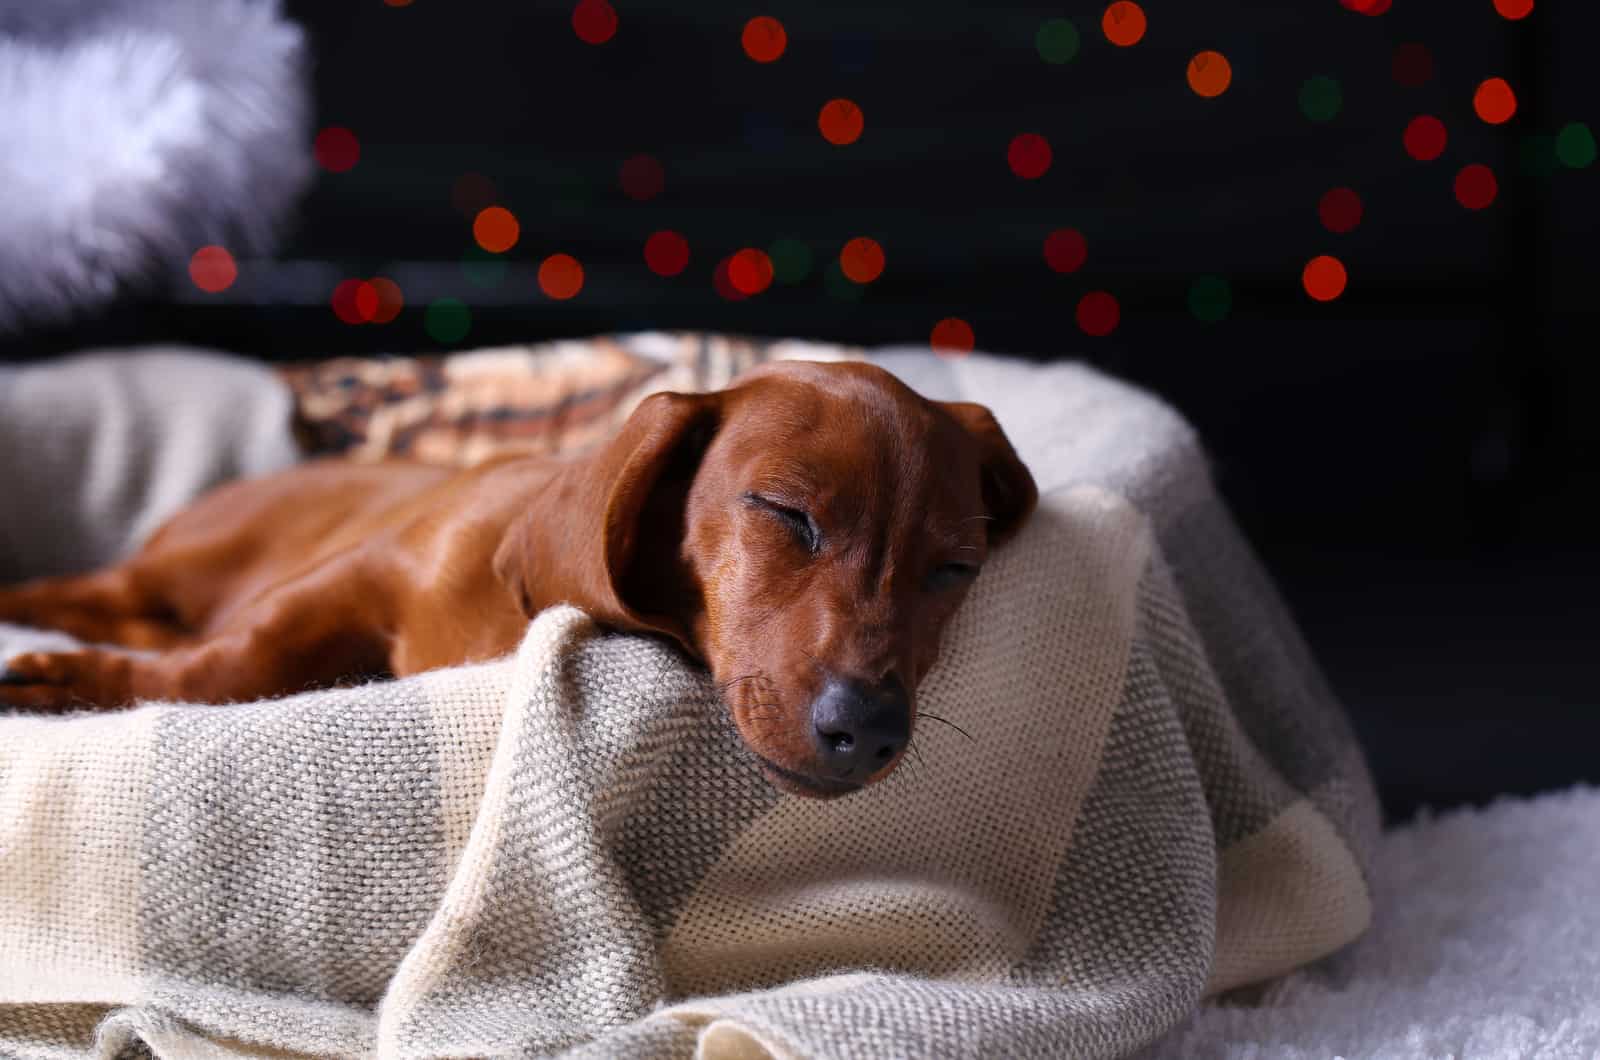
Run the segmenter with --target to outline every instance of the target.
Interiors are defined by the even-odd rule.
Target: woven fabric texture
[[[1372,916],[1365,868],[1378,817],[1361,755],[1290,619],[1215,495],[1192,431],[1160,403],[1085,368],[885,352],[876,358],[931,397],[989,403],[1035,473],[1043,494],[1037,517],[986,566],[919,695],[924,708],[960,726],[918,724],[909,761],[882,785],[828,803],[777,794],[748,763],[707,678],[655,640],[607,634],[570,607],[539,615],[513,658],[398,681],[230,707],[157,704],[99,718],[0,718],[0,1054],[26,1056],[232,1056],[828,1058],[1123,1055],[1161,1036],[1205,997],[1315,961],[1358,937]],[[31,634],[0,631],[0,654],[20,648]]]

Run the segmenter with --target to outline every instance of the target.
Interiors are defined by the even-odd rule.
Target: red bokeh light
[[[314,155],[319,165],[329,172],[342,173],[349,171],[358,163],[361,153],[359,140],[352,131],[343,127],[333,126],[322,129],[317,135],[314,142]]]
[[[618,25],[618,17],[613,7],[605,0],[580,0],[573,10],[571,21],[574,31],[580,40],[592,45],[604,44],[615,35]]]
[[[1397,47],[1394,53],[1391,66],[1392,77],[1398,84],[1408,87],[1418,87],[1430,80],[1434,74],[1434,63],[1431,53],[1427,47],[1419,43],[1406,43]]]
[[[1337,233],[1346,233],[1355,229],[1359,224],[1363,215],[1363,204],[1358,194],[1352,189],[1345,187],[1339,187],[1326,192],[1319,201],[1318,210],[1321,221],[1328,230]]]
[[[934,352],[947,356],[958,356],[971,352],[975,344],[975,337],[972,327],[964,320],[955,316],[941,320],[934,325],[930,337],[930,345]]]
[[[1437,158],[1444,152],[1448,140],[1446,128],[1440,120],[1430,115],[1420,115],[1412,120],[1406,127],[1403,138],[1405,150],[1413,158],[1420,161],[1430,161]]]
[[[1023,133],[1013,138],[1008,147],[1007,162],[1013,173],[1021,179],[1036,179],[1044,174],[1052,164],[1053,154],[1050,144],[1043,136],[1033,133]]]
[[[207,245],[194,252],[189,264],[189,274],[196,287],[208,293],[218,293],[231,287],[237,278],[238,272],[236,263],[230,252],[218,245]]]
[[[685,237],[676,232],[664,230],[653,233],[647,240],[644,247],[644,256],[648,267],[656,274],[667,277],[678,275],[688,266],[690,255],[689,246]]]
[[[356,325],[371,322],[378,313],[380,302],[378,290],[368,281],[352,278],[343,281],[336,286],[331,299],[332,308],[337,317],[346,324]]]
[[[1320,255],[1310,260],[1304,268],[1302,276],[1302,284],[1308,295],[1316,300],[1326,302],[1338,298],[1345,290],[1347,283],[1347,274],[1344,265],[1338,258],[1327,255]]]
[[[754,248],[743,248],[729,258],[728,279],[732,286],[743,295],[750,296],[759,294],[767,289],[773,281],[774,271],[770,257],[764,251]]]
[[[713,270],[713,286],[719,296],[729,301],[743,301],[747,296],[731,283],[730,268],[732,260],[731,255],[720,260]]]
[[[1087,257],[1087,245],[1085,237],[1077,229],[1065,228],[1052,231],[1044,241],[1044,256],[1049,268],[1060,273],[1074,272],[1083,265]]]
[[[1392,0],[1341,0],[1341,4],[1348,9],[1365,15],[1374,16],[1381,15],[1388,11],[1392,5]]]
[[[1110,334],[1117,327],[1120,320],[1120,306],[1114,295],[1101,291],[1095,291],[1084,295],[1079,301],[1076,311],[1076,319],[1080,328],[1088,335],[1100,337]]]
[[[841,270],[848,279],[857,284],[867,284],[876,280],[883,272],[886,261],[884,251],[876,241],[867,237],[857,237],[847,242],[841,252],[839,260]]]
[[[838,146],[847,145],[858,140],[864,129],[864,115],[859,105],[849,99],[837,98],[826,103],[819,113],[818,124],[820,132],[827,141]]]
[[[1498,194],[1498,183],[1492,168],[1481,164],[1469,164],[1460,170],[1454,181],[1454,193],[1457,200],[1462,206],[1470,210],[1481,210],[1492,204]]]
[[[1530,14],[1534,8],[1534,0],[1493,0],[1494,7],[1501,16],[1509,20],[1519,20]]]
[[[746,54],[756,62],[769,63],[778,59],[785,52],[787,39],[785,29],[778,19],[768,16],[759,16],[749,20],[743,29],[741,43]]]
[[[664,169],[659,160],[648,154],[637,154],[624,161],[619,169],[619,182],[625,195],[637,201],[648,201],[662,192],[665,178]]]
[[[1517,100],[1513,89],[1504,79],[1496,77],[1487,79],[1480,83],[1475,91],[1473,102],[1475,113],[1485,122],[1491,124],[1502,124],[1510,120],[1517,110]]]

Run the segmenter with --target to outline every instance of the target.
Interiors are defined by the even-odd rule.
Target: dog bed
[[[161,271],[178,271],[203,244],[224,244],[238,257],[264,253],[311,175],[308,90],[302,32],[282,17],[276,0],[0,0],[0,215],[0,331],[93,309]]]
[[[1285,973],[1337,950],[1364,931],[1372,910],[1365,865],[1378,820],[1370,784],[1346,724],[1273,592],[1215,495],[1192,431],[1159,402],[1082,367],[886,351],[873,356],[930,397],[989,403],[1039,480],[1042,507],[1018,538],[991,559],[921,691],[922,706],[961,727],[920,726],[911,761],[885,783],[833,803],[778,794],[747,763],[707,678],[653,640],[605,634],[568,607],[539,615],[513,658],[384,683],[224,707],[157,704],[97,717],[0,718],[0,1052],[113,1056],[138,1045],[164,1057],[240,1053],[412,1056],[1118,1056],[1158,1038],[1206,997]],[[32,633],[0,635],[0,654],[25,647]]]

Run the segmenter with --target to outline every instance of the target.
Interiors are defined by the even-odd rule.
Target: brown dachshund
[[[62,630],[88,642],[152,650],[143,656],[96,648],[17,655],[0,674],[0,705],[38,710],[114,707],[143,699],[225,702],[280,695],[383,674],[400,675],[502,655],[517,646],[531,616],[548,605],[570,601],[612,628],[666,635],[710,667],[744,741],[773,782],[788,790],[819,797],[850,792],[891,772],[911,737],[915,689],[936,658],[941,632],[994,546],[1017,530],[1037,502],[1035,484],[987,408],[975,404],[929,402],[874,365],[788,362],[759,368],[725,391],[700,395],[661,393],[644,401],[612,442],[574,461],[512,456],[463,470],[401,462],[364,465],[329,460],[218,488],[172,519],[131,560],[99,572],[0,589],[0,620]]]

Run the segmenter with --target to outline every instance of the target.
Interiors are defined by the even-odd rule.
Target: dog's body
[[[770,366],[713,395],[656,394],[641,405],[612,443],[577,461],[506,457],[465,471],[407,463],[314,462],[275,476],[225,485],[177,515],[126,563],[99,572],[0,590],[0,620],[63,630],[86,641],[155,651],[140,656],[96,648],[17,656],[0,677],[0,705],[43,710],[120,706],[138,699],[239,700],[284,694],[385,673],[400,675],[497,656],[514,649],[533,613],[556,602],[574,602],[611,627],[669,635],[713,670],[746,743],[776,783],[809,795],[851,791],[890,772],[910,736],[913,691],[936,657],[939,636],[992,544],[1014,532],[1036,503],[1033,482],[988,412],[977,405],[929,403],[874,366],[791,364]]]

